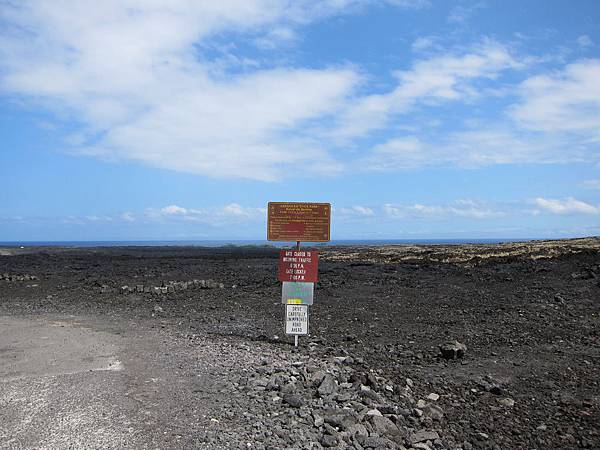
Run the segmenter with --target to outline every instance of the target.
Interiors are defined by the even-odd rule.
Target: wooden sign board
[[[331,205],[326,203],[282,202],[269,202],[268,209],[267,240],[272,241],[284,241],[291,242],[295,241],[308,242],[329,242],[330,240]]]
[[[314,251],[296,250],[280,250],[278,270],[278,280],[284,282],[316,282],[318,270],[318,253]]]

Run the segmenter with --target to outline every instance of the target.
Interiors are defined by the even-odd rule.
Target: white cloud
[[[512,109],[512,114],[521,126],[534,130],[553,133],[558,132],[578,132],[588,134],[596,143],[600,143],[600,75],[600,59],[590,59],[567,65],[563,71],[548,75],[540,75],[529,78],[523,82],[520,88],[522,101]]]
[[[600,179],[594,179],[590,180],[586,180],[582,183],[584,187],[588,188],[589,189],[600,189]]]
[[[281,21],[305,20],[309,13],[305,9],[289,8],[287,2],[270,0],[250,0],[192,3],[183,0],[168,2],[139,0],[95,2],[75,2],[38,0],[3,9],[4,19],[16,26],[1,35],[2,87],[5,92],[23,94],[62,114],[71,114],[87,126],[87,143],[76,147],[75,151],[97,156],[135,160],[152,166],[218,177],[229,176],[268,180],[277,178],[279,168],[293,165],[300,168],[320,161],[330,165],[331,157],[316,143],[301,134],[303,122],[332,112],[359,79],[354,71],[345,68],[303,69],[287,68],[257,71],[246,75],[223,76],[220,69],[213,73],[211,62],[196,59],[199,44],[218,31],[234,30],[240,32],[260,29]],[[338,8],[337,2],[328,2],[319,9],[323,15]]]
[[[0,87],[4,92],[21,95],[65,117],[74,117],[86,126],[86,131],[70,141],[76,152],[99,157],[134,160],[152,166],[216,177],[241,177],[273,181],[286,166],[313,171],[316,166],[336,167],[336,162],[319,143],[302,130],[306,122],[331,114],[351,92],[360,78],[354,70],[342,67],[257,69],[260,63],[234,55],[235,45],[221,57],[208,57],[202,52],[215,36],[222,36],[229,32],[268,47],[296,40],[296,27],[335,14],[345,14],[370,5],[393,5],[406,8],[426,6],[428,2],[420,0],[233,0],[194,2],[186,0],[108,0],[102,1],[27,0],[3,5],[1,16],[4,28],[0,32]],[[247,68],[250,72],[231,74],[225,68]]]
[[[105,216],[89,215],[90,216],[85,216],[85,220],[89,222],[94,222],[98,223],[107,222],[112,222],[113,218],[109,216]]]
[[[338,212],[345,216],[352,216],[365,217],[374,216],[375,214],[372,208],[365,206],[359,205],[355,205],[351,207],[344,207],[335,210],[336,214]]]
[[[266,208],[260,208],[244,207],[236,203],[232,203],[227,205],[222,208],[222,214],[227,215],[244,218],[251,219],[249,218],[261,219],[266,217]]]
[[[357,205],[356,205],[352,207],[352,210],[361,215],[366,216],[373,216],[374,214],[373,210],[371,208],[363,206]]]
[[[265,220],[266,214],[266,208],[254,207],[247,207],[234,203],[218,207],[194,208],[187,208],[175,205],[171,205],[161,208],[147,208],[144,215],[147,221],[188,221],[214,225],[245,222],[252,221],[261,221]]]
[[[447,19],[450,23],[462,25],[466,23],[478,10],[484,8],[487,3],[483,2],[471,2],[465,5],[458,5],[452,8],[449,15]]]
[[[120,216],[120,218],[124,221],[128,222],[132,222],[136,221],[135,215],[131,212],[123,212]]]
[[[409,136],[394,138],[373,147],[365,157],[360,160],[357,169],[383,171],[403,170],[424,167],[453,167],[472,168],[503,164],[542,164],[593,161],[600,161],[600,155],[595,154],[589,146],[579,145],[575,146],[568,139],[556,136],[552,137],[517,131],[508,127],[502,128],[486,127],[481,126],[475,129],[451,133],[423,140],[417,136]]]
[[[383,206],[383,210],[386,215],[392,218],[429,218],[460,217],[474,219],[485,219],[505,216],[505,212],[494,210],[484,203],[467,199],[465,200],[459,200],[449,205],[428,205],[417,203],[410,205],[400,205],[388,203]]]
[[[349,65],[307,69],[285,66],[236,55],[236,38],[268,48],[299,41],[298,27],[334,14],[348,14],[369,6],[393,5],[405,8],[426,7],[430,2],[419,0],[225,0],[217,2],[190,2],[186,0],[109,0],[103,1],[30,0],[4,5],[0,12],[3,27],[0,33],[0,90],[54,111],[58,117],[78,119],[84,126],[65,139],[75,152],[102,158],[131,160],[151,166],[207,176],[275,180],[292,167],[295,173],[328,174],[357,169],[384,170],[440,165],[477,166],[490,164],[583,161],[595,160],[591,148],[600,144],[599,97],[600,60],[588,60],[567,66],[563,72],[529,78],[521,87],[522,100],[511,112],[517,123],[529,130],[553,133],[578,131],[584,134],[577,142],[561,137],[534,136],[500,125],[442,135],[402,135],[374,145],[368,157],[340,157],[338,145],[388,126],[397,131],[412,124],[398,123],[409,113],[424,107],[432,108],[447,102],[471,101],[489,93],[484,87],[510,70],[524,67],[505,46],[489,40],[474,46],[420,59],[395,73],[396,87],[384,93],[360,96],[357,91],[366,81],[359,69]],[[433,37],[423,37],[413,42],[413,50],[440,50]],[[201,217],[189,211],[155,211],[147,213],[162,216]],[[205,51],[225,36],[227,42],[216,57]]]
[[[71,215],[62,217],[23,217],[19,216],[7,217],[0,216],[0,222],[49,223],[58,223],[76,225],[111,225],[119,223],[140,223],[144,224],[155,223],[195,222],[206,225],[216,226],[237,224],[266,222],[267,211],[265,207],[249,207],[240,205],[235,202],[227,205],[199,208],[187,208],[173,204],[160,208],[148,208],[143,211],[127,211],[111,214],[94,214],[82,216]]]
[[[257,46],[263,49],[273,49],[282,45],[289,45],[298,39],[298,35],[294,29],[290,27],[279,26],[270,30],[264,35],[256,39]]]
[[[514,59],[506,48],[489,40],[463,54],[446,54],[417,61],[410,70],[396,72],[395,75],[399,85],[389,93],[370,95],[353,100],[346,110],[342,112],[339,125],[332,133],[334,137],[344,139],[366,135],[372,130],[386,126],[394,115],[406,113],[420,102],[442,102],[462,100],[475,96],[478,92],[471,83],[479,79],[494,79],[505,70],[519,68],[520,64]]]
[[[170,205],[161,209],[160,212],[165,215],[186,215],[189,211],[185,208],[180,207],[176,205]]]
[[[73,216],[68,216],[64,218],[61,221],[62,224],[73,225],[83,225],[86,223],[85,220],[79,217]]]
[[[430,49],[435,46],[436,38],[429,36],[425,37],[419,37],[411,44],[411,48],[413,52],[420,52],[425,50]]]
[[[576,199],[572,197],[569,197],[563,200],[553,199],[546,199],[541,197],[534,200],[535,205],[545,212],[562,215],[567,214],[594,214],[592,215],[600,214],[600,206],[596,206]]]
[[[388,170],[409,169],[429,164],[430,155],[427,155],[423,143],[416,137],[406,137],[404,138],[395,138],[378,145],[373,148],[370,155],[366,157],[363,166],[370,170]]]
[[[588,35],[582,35],[578,37],[577,42],[581,47],[587,47],[592,45],[594,43]]]

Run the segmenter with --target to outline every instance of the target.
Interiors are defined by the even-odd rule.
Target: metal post
[[[295,347],[298,347],[299,336],[297,335],[295,335],[294,343]],[[300,241],[297,241],[296,244],[296,250],[299,251],[300,249]]]

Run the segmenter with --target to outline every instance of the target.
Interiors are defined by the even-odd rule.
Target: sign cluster
[[[280,250],[278,278],[282,283],[282,302],[285,306],[286,310],[286,323],[285,330],[288,335],[309,335],[308,318],[308,306],[313,304],[314,298],[314,285],[317,280],[318,264],[318,257],[317,252],[297,250],[293,251],[287,250]]]
[[[314,286],[317,281],[318,267],[318,253],[314,251],[300,250],[300,242],[326,242],[330,240],[330,229],[331,205],[327,203],[309,203],[269,202],[268,209],[267,239],[271,241],[296,241],[296,248],[292,250],[281,250],[279,255],[278,274],[278,280],[282,282],[282,302],[285,306],[285,334],[294,336],[296,346],[298,342],[298,336],[309,334],[309,320],[308,309],[314,300]]]

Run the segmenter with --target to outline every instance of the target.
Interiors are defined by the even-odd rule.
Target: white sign
[[[285,332],[289,335],[308,335],[308,305],[292,305],[288,304],[286,307],[286,315]]]

